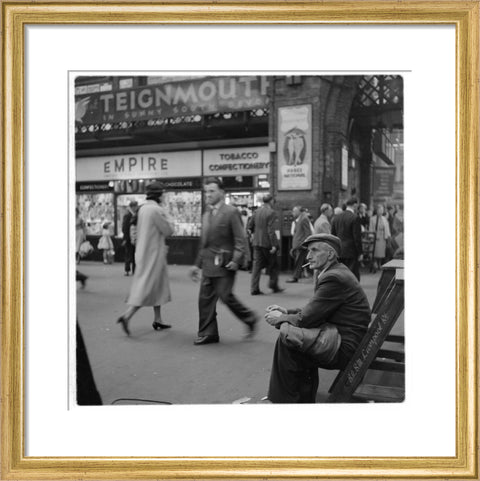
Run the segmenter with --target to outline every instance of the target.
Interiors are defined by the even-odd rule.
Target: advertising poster
[[[312,165],[312,128],[311,105],[301,105],[303,106],[284,107],[278,108],[278,190],[307,190],[311,189],[312,175],[311,171]]]
[[[342,146],[342,153],[341,174],[341,183],[342,189],[347,190],[348,188],[348,150],[346,146]]]

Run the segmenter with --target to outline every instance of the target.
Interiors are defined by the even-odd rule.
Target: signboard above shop
[[[80,158],[76,158],[76,178],[77,182],[109,180],[146,179],[197,177],[201,175],[201,151],[195,150],[193,151],[152,153]]]
[[[79,124],[84,125],[165,118],[188,115],[205,114],[220,112],[240,111],[266,107],[268,103],[267,90],[268,78],[263,76],[236,76],[232,77],[204,77],[182,80],[176,80],[156,85],[150,85],[123,89],[119,91],[101,92],[92,92],[75,96],[75,119]]]
[[[203,154],[203,171],[205,176],[211,175],[220,176],[249,176],[261,174],[268,174],[270,170],[270,156],[267,145],[263,146],[238,148],[229,148],[205,150]]]

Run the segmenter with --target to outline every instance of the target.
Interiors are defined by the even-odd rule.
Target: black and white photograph
[[[478,258],[479,4],[474,0],[438,2],[239,1],[63,2],[1,0],[3,24],[1,222],[1,479],[203,479],[478,478]]]
[[[74,172],[69,213],[75,220],[75,232],[69,233],[75,308],[69,332],[75,347],[70,366],[73,403],[79,406],[97,405],[403,403],[410,393],[405,389],[404,240],[404,174],[404,76],[399,72],[330,73],[304,72],[142,72],[78,71],[70,74],[70,127],[74,132],[70,167]]]

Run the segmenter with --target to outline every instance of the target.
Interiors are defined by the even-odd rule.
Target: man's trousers
[[[279,271],[276,253],[272,254],[269,248],[258,246],[253,246],[253,261],[251,283],[251,292],[259,291],[259,286],[262,268],[267,268],[270,279],[268,287],[273,290],[278,290],[278,281]]]
[[[303,269],[302,267],[305,263],[308,252],[306,248],[300,248],[295,251],[295,262],[294,269],[292,277],[297,280],[301,278]]]
[[[238,298],[232,293],[236,272],[228,272],[226,276],[218,277],[202,277],[200,288],[198,304],[199,308],[199,325],[198,336],[218,336],[218,329],[216,307],[219,298],[241,322],[249,323],[253,321],[255,317],[254,312],[240,302]]]
[[[314,362],[304,354],[287,346],[281,341],[279,336],[276,343],[274,354],[268,395],[268,399],[273,403],[315,403],[318,386],[319,382],[318,369]]]

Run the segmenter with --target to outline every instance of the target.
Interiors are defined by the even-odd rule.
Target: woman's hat
[[[155,194],[159,195],[163,194],[164,190],[164,187],[162,183],[158,181],[156,181],[146,186],[146,193],[149,194]]]

